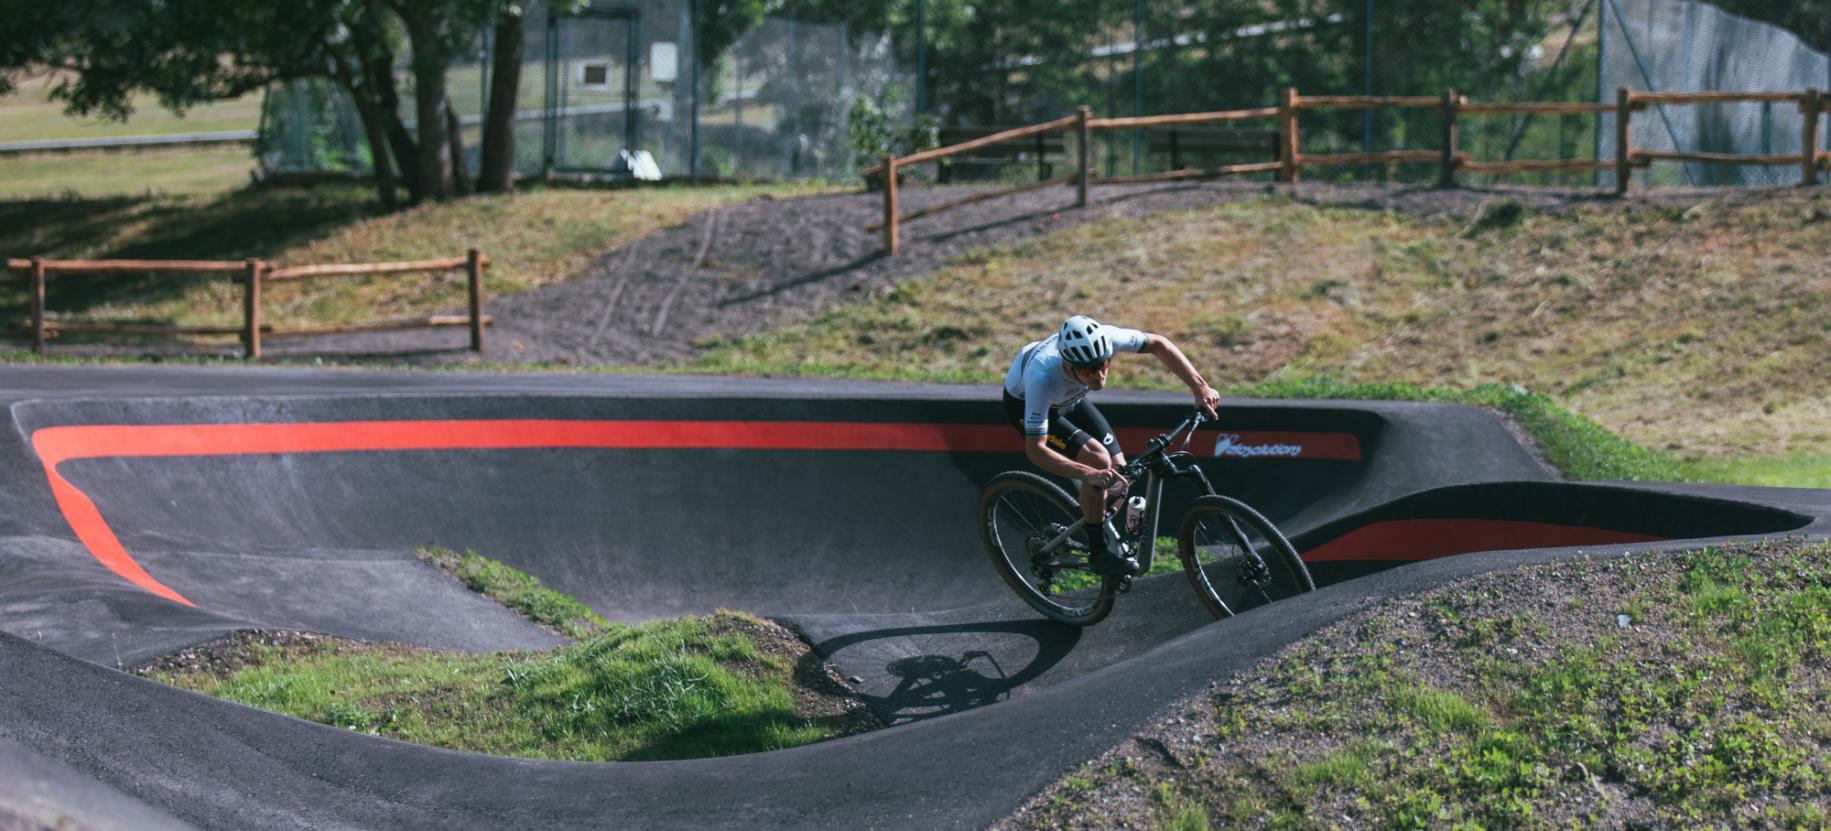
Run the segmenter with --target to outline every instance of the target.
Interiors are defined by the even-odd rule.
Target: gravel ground
[[[488,300],[486,311],[496,318],[480,357],[467,351],[463,329],[335,336],[269,343],[267,354],[297,359],[318,356],[331,361],[374,360],[420,365],[479,363],[571,365],[635,365],[689,360],[709,342],[805,321],[820,313],[930,273],[971,250],[1019,242],[1102,218],[1143,216],[1282,192],[1312,204],[1401,211],[1421,215],[1471,216],[1490,200],[1508,199],[1545,211],[1614,203],[1628,208],[1692,203],[1706,199],[1760,199],[1765,191],[1669,189],[1613,200],[1602,191],[1514,187],[1441,190],[1422,186],[1301,184],[1296,187],[1252,182],[1217,182],[1099,187],[1088,210],[1074,210],[1072,188],[1052,188],[988,200],[904,224],[899,256],[883,257],[881,233],[866,228],[881,217],[882,194],[858,192],[783,199],[766,198],[707,211],[682,224],[602,254],[574,280],[518,295]],[[911,187],[901,194],[905,212],[959,198],[972,190]]]
[[[1215,680],[1208,691],[1169,707],[1132,737],[1036,796],[994,830],[1156,828],[1167,825],[1166,788],[1185,800],[1210,794],[1220,802],[1205,805],[1216,827],[1267,827],[1291,772],[1365,738],[1386,741],[1427,762],[1448,757],[1440,739],[1359,714],[1332,721],[1314,715],[1330,706],[1387,710],[1391,702],[1340,700],[1298,690],[1292,678],[1337,678],[1325,689],[1340,690],[1342,677],[1365,671],[1355,660],[1373,653],[1390,657],[1385,670],[1423,689],[1448,691],[1481,702],[1495,671],[1479,667],[1478,652],[1542,677],[1549,665],[1572,650],[1596,650],[1600,663],[1651,686],[1600,690],[1591,702],[1611,729],[1627,730],[1627,743],[1653,755],[1676,736],[1703,743],[1680,767],[1710,768],[1710,735],[1746,716],[1761,719],[1774,733],[1739,756],[1750,768],[1803,747],[1819,771],[1790,782],[1771,782],[1762,775],[1720,774],[1739,789],[1713,812],[1692,816],[1679,786],[1655,793],[1642,775],[1629,776],[1562,757],[1543,790],[1528,797],[1536,812],[1522,827],[1642,829],[1713,827],[1823,827],[1825,786],[1801,789],[1798,781],[1820,782],[1831,761],[1831,743],[1822,716],[1776,719],[1775,707],[1725,659],[1738,632],[1762,618],[1798,626],[1808,613],[1794,598],[1823,596],[1827,548],[1791,541],[1729,548],[1775,582],[1758,583],[1748,604],[1702,628],[1680,589],[1693,557],[1686,552],[1583,557],[1477,575],[1416,596],[1395,597],[1344,618],[1235,677]],[[1364,789],[1324,787],[1319,799],[1305,801],[1300,828],[1383,828],[1381,812],[1363,802]],[[1658,698],[1659,706],[1640,700],[1666,676],[1702,669],[1713,678],[1698,691],[1723,697],[1716,710]],[[1821,700],[1831,669],[1802,655],[1800,665],[1778,670],[1791,694],[1806,702]],[[1232,804],[1222,793],[1257,794],[1259,801]],[[1441,816],[1431,827],[1450,827]]]

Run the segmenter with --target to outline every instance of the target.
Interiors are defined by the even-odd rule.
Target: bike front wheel
[[[1179,553],[1186,574],[1212,615],[1222,618],[1315,589],[1311,575],[1288,540],[1268,520],[1244,503],[1224,496],[1210,495],[1198,498],[1184,515],[1179,535]]]
[[[1042,477],[1019,470],[995,475],[983,492],[979,510],[980,529],[987,553],[1002,578],[1027,604],[1049,618],[1064,623],[1084,626],[1097,623],[1110,613],[1114,600],[1115,588],[1088,568],[1087,527],[1066,533],[1082,517],[1080,508],[1060,487]]]

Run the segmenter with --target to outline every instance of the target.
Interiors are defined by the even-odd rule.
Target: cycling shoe
[[[1089,567],[1096,573],[1105,578],[1118,578],[1129,577],[1137,573],[1140,564],[1133,558],[1115,555],[1109,552],[1095,552],[1089,558]]]

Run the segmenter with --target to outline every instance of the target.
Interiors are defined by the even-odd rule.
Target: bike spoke
[[[1211,601],[1223,607],[1219,614],[1235,614],[1292,596],[1308,589],[1307,575],[1299,575],[1276,544],[1251,523],[1245,522],[1224,510],[1203,510],[1193,516],[1189,542],[1198,573],[1190,576],[1211,597]]]

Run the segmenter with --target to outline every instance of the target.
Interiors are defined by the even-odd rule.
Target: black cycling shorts
[[[1115,458],[1121,451],[1110,425],[1102,413],[1084,396],[1076,403],[1064,408],[1050,408],[1047,421],[1049,429],[1047,443],[1051,448],[1072,458],[1091,440],[1099,440]],[[1005,414],[1010,425],[1022,435],[1024,430],[1025,401],[1010,394],[1008,390],[1003,395]]]

